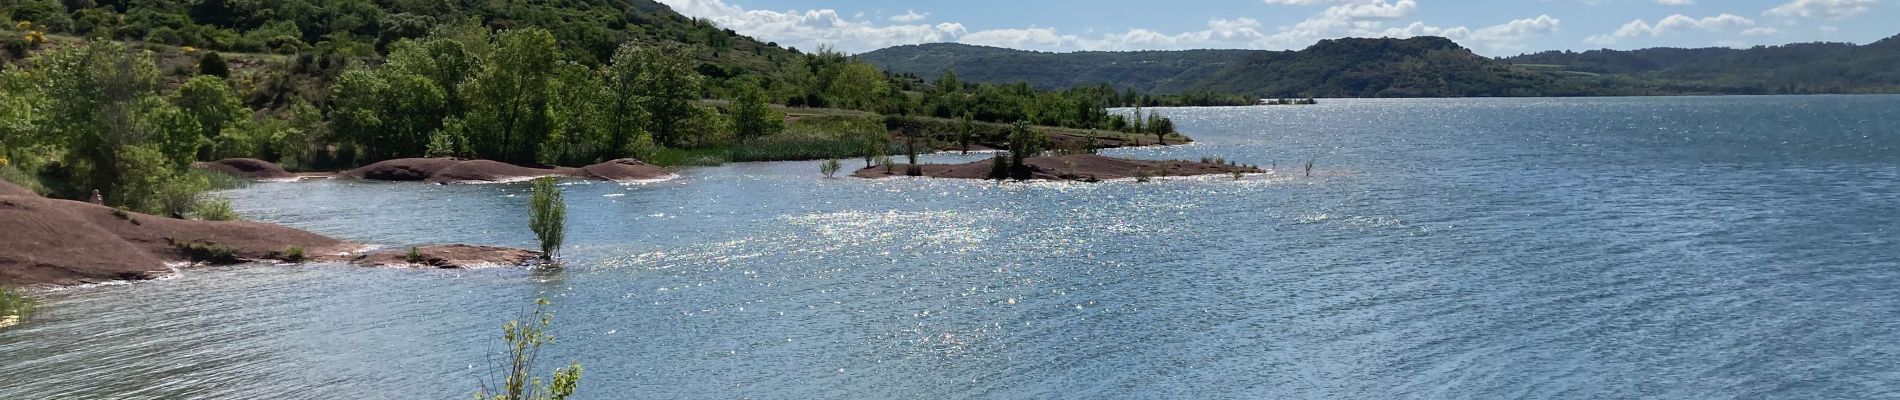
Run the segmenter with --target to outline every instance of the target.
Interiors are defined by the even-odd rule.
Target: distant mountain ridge
[[[945,43],[891,47],[856,56],[894,73],[908,73],[931,79],[951,69],[963,80],[998,83],[1027,82],[1038,88],[1057,89],[1099,84],[1162,94],[1208,91],[1270,97],[1450,97],[1815,93],[1900,93],[1900,52],[1900,36],[1865,45],[1818,43],[1740,49],[1651,49],[1627,51],[1547,52],[1497,59],[1480,56],[1448,39],[1432,37],[1324,40],[1299,51],[1215,50],[1053,53]]]

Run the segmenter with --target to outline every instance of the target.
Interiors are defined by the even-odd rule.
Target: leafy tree
[[[463,85],[462,91],[469,97],[469,112],[466,117],[469,138],[478,157],[510,162],[531,162],[536,160],[539,148],[553,128],[553,116],[549,107],[552,101],[550,89],[558,56],[553,52],[558,48],[551,33],[543,29],[528,28],[504,31],[497,35],[494,53],[473,79]]]
[[[224,79],[214,75],[200,75],[185,82],[178,90],[175,102],[178,108],[198,126],[197,133],[208,145],[218,142],[226,129],[236,126],[250,117],[251,110],[240,103],[230,86]],[[207,146],[195,152],[200,160],[209,160],[212,155],[211,147]]]
[[[620,46],[611,58],[611,63],[602,68],[603,82],[607,98],[604,104],[606,111],[604,123],[609,135],[608,149],[620,155],[641,157],[653,143],[653,139],[646,130],[651,117],[645,108],[646,104],[641,77],[644,67],[641,58],[652,54],[629,42]]]
[[[566,206],[556,178],[544,177],[533,180],[530,208],[530,227],[539,240],[542,252],[542,257],[546,260],[554,260],[558,258],[558,253],[564,240],[565,232]]]
[[[615,156],[619,152],[610,146],[611,139],[609,129],[605,124],[609,122],[602,105],[608,103],[607,94],[603,90],[601,77],[585,66],[565,62],[557,67],[551,90],[559,95],[553,97],[552,111],[553,117],[553,127],[548,143],[543,145],[541,162],[551,164],[584,165]]]
[[[646,131],[652,134],[657,143],[670,146],[686,143],[690,133],[688,126],[699,112],[693,102],[698,100],[703,78],[688,62],[683,50],[673,46],[645,47],[636,59],[640,71],[633,86],[642,95],[640,105],[649,118]]]
[[[756,79],[747,78],[736,81],[737,93],[731,104],[730,112],[735,132],[740,139],[751,139],[778,133],[784,129],[784,115],[772,109],[767,101],[766,95]]]
[[[129,207],[144,211],[159,211],[144,197],[174,173],[187,167],[204,140],[193,127],[193,121],[171,104],[158,96],[159,72],[151,56],[131,53],[119,45],[103,41],[92,41],[75,47],[42,55],[35,66],[35,81],[48,109],[60,111],[47,114],[43,126],[47,137],[59,138],[65,150],[62,196],[80,199],[96,189],[106,194],[108,204]]]

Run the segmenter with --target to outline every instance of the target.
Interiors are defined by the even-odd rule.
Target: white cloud
[[[1741,34],[1745,36],[1753,36],[1774,35],[1782,33],[1779,29],[1768,27],[1764,27],[1760,28],[1753,28],[1742,31]]]
[[[931,13],[924,13],[920,14],[913,10],[907,10],[906,14],[890,17],[889,19],[896,22],[909,23],[918,22],[927,19]]]
[[[1879,2],[1875,0],[1795,0],[1764,12],[1763,15],[1777,17],[1796,17],[1836,19],[1843,19],[1866,12],[1874,5]]]
[[[879,25],[859,17],[855,20],[841,16],[836,10],[826,9],[774,11],[764,10],[748,10],[721,0],[658,0],[682,14],[709,19],[719,25],[749,35],[811,50],[822,44],[836,46],[840,51],[855,52],[897,45],[931,42],[950,41],[965,34],[966,30],[960,23]]]
[[[828,44],[846,52],[862,52],[895,45],[940,42],[951,42],[1046,51],[1183,49],[1206,48],[1294,49],[1306,47],[1319,40],[1343,37],[1384,37],[1444,36],[1477,48],[1499,51],[1520,50],[1536,37],[1557,31],[1562,21],[1547,15],[1511,21],[1500,25],[1473,29],[1463,26],[1441,27],[1415,22],[1405,25],[1391,25],[1391,21],[1412,18],[1419,9],[1418,0],[1261,0],[1274,5],[1326,5],[1324,9],[1295,24],[1268,29],[1258,20],[1242,17],[1209,19],[1204,29],[1176,32],[1137,28],[1116,32],[1064,32],[1052,27],[1019,27],[971,31],[955,21],[932,24],[921,23],[931,15],[913,10],[881,20],[866,20],[863,16],[845,17],[831,9],[771,11],[747,9],[724,0],[658,0],[684,14],[704,18],[741,33],[806,49]]]
[[[1660,36],[1673,30],[1692,29],[1710,31],[1719,31],[1741,26],[1752,26],[1756,21],[1743,17],[1725,13],[1715,16],[1697,19],[1680,14],[1675,14],[1664,18],[1653,24],[1639,19],[1628,23],[1610,34],[1592,36],[1585,39],[1588,43],[1603,45],[1614,43],[1623,38],[1646,36]]]
[[[1655,0],[1656,3],[1664,5],[1672,5],[1677,6],[1692,5],[1696,4],[1694,0]]]

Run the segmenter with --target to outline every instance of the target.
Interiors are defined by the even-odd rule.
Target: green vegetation
[[[30,298],[26,297],[22,291],[12,288],[0,287],[0,329],[12,323],[16,323],[29,317],[34,313],[36,303]]]
[[[934,81],[880,71],[873,65],[824,48],[808,53],[754,41],[704,21],[686,18],[651,0],[568,3],[505,2],[140,0],[132,3],[24,0],[0,5],[0,21],[11,27],[0,71],[0,176],[53,197],[84,200],[97,189],[108,206],[174,217],[234,219],[227,205],[201,195],[223,183],[189,169],[192,162],[244,156],[279,163],[292,170],[340,169],[397,157],[464,156],[521,164],[582,165],[630,156],[663,166],[862,157],[868,162],[895,153],[891,134],[906,136],[912,152],[1004,142],[1011,122],[1026,121],[1050,132],[1095,136],[1097,130],[1169,139],[1171,123],[1132,120],[1107,108],[1160,101],[1104,86],[1046,92],[1024,84],[975,84],[947,72]]]
[[[211,242],[195,240],[187,241],[180,241],[167,238],[171,245],[191,261],[218,265],[235,264],[241,261],[237,255],[236,250],[231,247]]]
[[[566,206],[556,178],[550,177],[536,178],[532,184],[532,192],[530,206],[530,226],[539,240],[543,259],[552,261],[558,258],[558,253],[564,240],[565,232]]]
[[[237,214],[230,204],[228,200],[220,198],[208,198],[198,202],[189,214],[190,218],[206,221],[234,221],[241,220],[241,216]]]
[[[556,369],[548,380],[533,376],[531,371],[535,366],[542,346],[553,343],[555,338],[546,331],[551,326],[553,315],[547,308],[550,304],[546,299],[537,299],[528,323],[515,320],[503,324],[503,337],[508,343],[508,365],[504,376],[499,379],[501,387],[489,387],[486,382],[476,396],[477,400],[563,400],[575,394],[584,370],[578,362]]]
[[[831,159],[827,159],[821,164],[820,169],[821,173],[827,177],[827,178],[834,177],[836,173],[840,171],[841,167],[841,164],[838,159],[832,158]]]
[[[281,254],[281,259],[290,262],[300,262],[306,259],[305,248],[301,246],[291,245],[286,248]]]
[[[417,246],[411,246],[405,254],[405,261],[412,264],[420,263],[424,260]]]

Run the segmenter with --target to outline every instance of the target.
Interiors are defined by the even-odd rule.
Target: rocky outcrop
[[[273,260],[287,258],[286,250],[293,246],[301,247],[308,258],[341,254],[350,247],[346,242],[295,229],[257,222],[221,222],[181,220],[128,212],[90,203],[30,196],[0,196],[0,241],[0,285],[69,285],[109,281],[150,279],[169,272],[165,262],[202,261],[217,263],[232,263],[250,260]]]
[[[433,183],[496,183],[515,182],[550,176],[613,181],[638,181],[660,179],[673,176],[669,170],[630,159],[621,159],[579,168],[522,166],[487,160],[469,160],[453,158],[411,158],[384,161],[346,172],[342,175],[360,179],[392,181],[423,181]]]
[[[235,158],[206,162],[198,162],[193,164],[194,168],[222,173],[246,179],[257,180],[288,180],[297,179],[296,175],[289,172],[277,164],[268,161],[246,158]]]
[[[1090,154],[1035,157],[1024,160],[1027,179],[1044,180],[1094,181],[1131,178],[1142,176],[1189,176],[1263,172],[1257,168],[1229,164],[1186,161],[1162,161],[1126,159]],[[991,159],[962,164],[925,164],[920,166],[922,176],[940,178],[967,179],[989,179],[994,164]],[[898,164],[890,167],[876,166],[859,170],[852,175],[863,178],[880,178],[906,176],[909,164]]]
[[[580,168],[576,177],[591,179],[625,182],[632,181],[643,181],[661,179],[672,176],[672,172],[662,167],[655,166],[633,159],[619,159]]]

